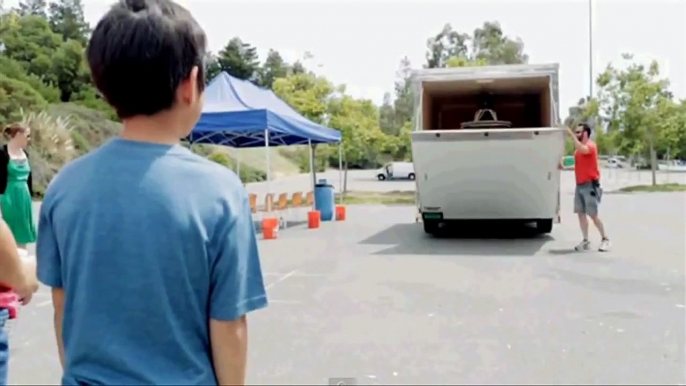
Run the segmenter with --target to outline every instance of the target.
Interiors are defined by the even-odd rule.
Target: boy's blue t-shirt
[[[181,147],[114,139],[97,150],[67,165],[54,179],[47,190],[40,212],[37,246],[38,277],[45,285],[65,289],[63,333],[65,357],[63,384],[174,384],[195,385],[216,384],[209,338],[209,319],[234,320],[251,311],[268,306],[254,228],[246,191],[234,173]]]

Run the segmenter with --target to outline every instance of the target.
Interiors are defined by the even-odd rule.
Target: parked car
[[[407,162],[392,162],[385,165],[380,169],[376,171],[376,176],[379,181],[389,180],[394,179],[404,179],[415,180],[415,173],[413,163]]]
[[[609,158],[607,162],[607,167],[610,168],[623,168],[622,162],[617,158]]]

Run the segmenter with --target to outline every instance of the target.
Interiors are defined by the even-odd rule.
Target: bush
[[[287,148],[279,149],[281,154],[288,159],[294,162],[298,167],[301,173],[310,173],[310,158],[307,146],[299,146],[292,148]],[[324,147],[326,145],[317,145],[315,153],[316,172],[325,172],[329,163],[329,156],[330,150]],[[338,167],[338,157],[336,152],[336,158],[335,167]]]
[[[55,117],[43,111],[38,113],[34,112],[24,113],[21,122],[31,128],[31,143],[28,150],[30,154],[33,179],[34,194],[39,197],[43,195],[48,184],[61,167],[78,155],[71,138],[71,128],[69,118]]]
[[[82,154],[98,147],[111,138],[121,133],[122,128],[122,124],[107,119],[107,113],[95,110],[72,103],[62,103],[53,105],[47,110],[51,115],[59,117],[68,117],[72,128],[72,139],[76,148]]]
[[[15,79],[9,78],[3,74],[0,74],[0,127],[9,123],[22,120],[22,111],[26,112],[39,111],[47,107],[47,102],[36,90],[26,83]]]
[[[71,100],[78,105],[102,112],[106,118],[112,121],[118,122],[119,119],[115,111],[100,95],[93,87],[88,86],[75,94],[73,94]]]
[[[257,182],[266,180],[266,173],[262,171],[253,168],[245,164],[241,164],[240,169],[240,177],[243,183]],[[217,163],[235,171],[236,169],[236,165],[225,152],[220,151],[216,151],[207,156],[207,159]]]
[[[210,154],[207,158],[207,159],[217,163],[227,168],[232,169],[232,163],[227,154],[222,152],[217,152]]]
[[[90,144],[88,142],[78,131],[72,130],[71,133],[72,142],[74,143],[74,147],[81,153],[87,153],[91,148]]]

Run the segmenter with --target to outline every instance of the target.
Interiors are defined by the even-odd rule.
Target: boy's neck
[[[178,120],[165,116],[138,116],[124,120],[123,124],[124,128],[119,137],[123,139],[134,141],[155,143],[162,144],[175,145],[180,142],[180,133],[184,131],[179,127]]]

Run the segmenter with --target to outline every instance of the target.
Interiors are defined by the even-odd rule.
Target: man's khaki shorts
[[[586,214],[592,217],[597,216],[602,194],[602,190],[597,182],[588,182],[577,186],[576,185],[574,201],[574,212],[577,213]]]

